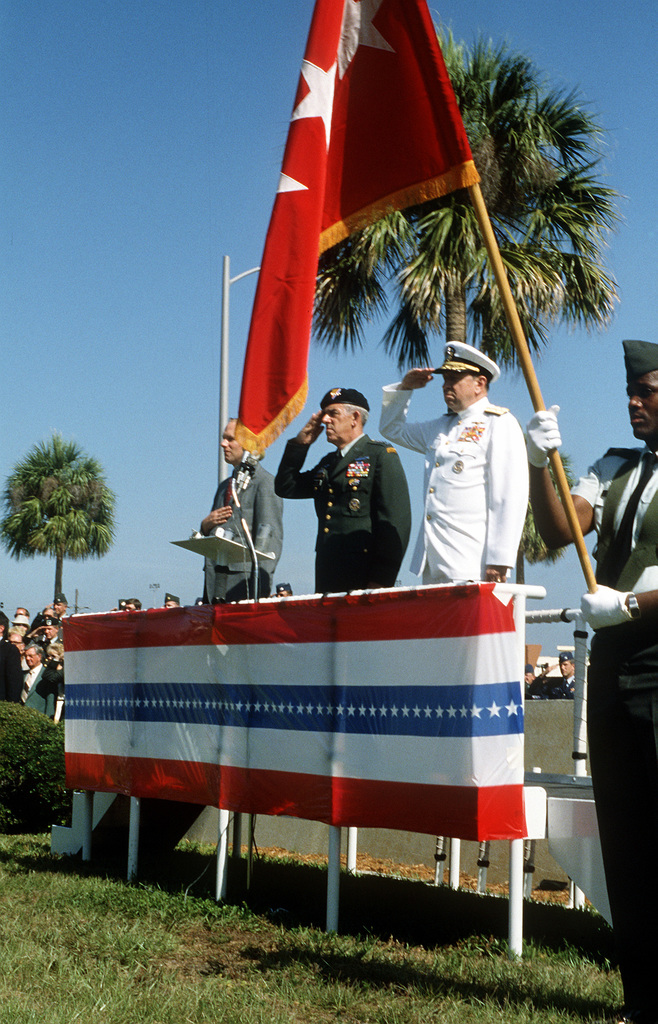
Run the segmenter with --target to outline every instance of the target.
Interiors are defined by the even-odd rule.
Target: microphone
[[[238,492],[244,490],[255,473],[256,468],[259,460],[257,455],[249,452],[245,452],[235,477],[235,487]]]

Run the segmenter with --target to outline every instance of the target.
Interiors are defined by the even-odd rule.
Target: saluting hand
[[[299,444],[310,446],[320,435],[323,429],[322,420],[324,411],[320,410],[313,414],[307,423],[298,434],[294,440]]]
[[[405,375],[399,386],[398,390],[412,390],[425,387],[433,378],[433,372],[432,368],[426,367],[424,368],[415,368],[408,371]]]

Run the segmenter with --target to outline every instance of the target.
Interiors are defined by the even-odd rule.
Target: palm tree
[[[471,51],[450,36],[439,38],[481,180],[481,187],[530,349],[537,350],[547,341],[549,327],[556,322],[598,329],[608,323],[617,297],[615,283],[602,267],[605,238],[617,221],[615,191],[603,185],[596,175],[602,158],[603,131],[577,94],[548,88],[542,76],[527,57],[479,40]],[[462,190],[421,207],[393,214],[350,238],[322,255],[318,276],[314,324],[316,340],[328,347],[354,349],[362,344],[365,325],[388,310],[392,285],[397,307],[383,339],[384,349],[402,365],[430,365],[430,335],[444,330],[446,338],[474,343],[503,364],[514,365],[515,357],[498,292],[468,193]]]
[[[103,470],[99,462],[86,454],[73,442],[66,442],[56,432],[49,441],[36,444],[21,461],[16,464],[7,481],[2,497],[4,515],[0,522],[0,541],[11,555],[18,559],[44,553],[56,558],[55,593],[62,591],[62,570],[64,557],[80,560],[105,555],[113,543],[115,494],[107,487]]]

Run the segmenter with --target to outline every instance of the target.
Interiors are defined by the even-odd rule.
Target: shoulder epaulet
[[[385,440],[370,439],[370,443],[377,446],[385,448],[387,453],[397,454],[396,449]]]
[[[485,413],[493,415],[500,416],[505,414],[509,412],[508,408],[492,405],[490,405],[485,408]]]
[[[639,459],[643,453],[641,449],[615,448],[610,448],[605,452],[603,457],[614,456],[620,457],[626,459]]]

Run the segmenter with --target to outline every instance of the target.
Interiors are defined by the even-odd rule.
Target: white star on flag
[[[281,172],[277,192],[282,193],[308,190],[308,186],[296,180],[285,173]]]
[[[381,6],[382,0],[345,0],[340,42],[338,49],[338,72],[342,79],[359,45],[395,52],[389,44],[373,25],[372,21]]]
[[[315,117],[321,117],[324,123],[327,151],[329,147],[331,131],[331,121],[333,112],[334,90],[336,70],[336,61],[327,72],[304,59],[301,69],[301,74],[309,88],[309,92],[301,101],[292,113],[291,121]]]

